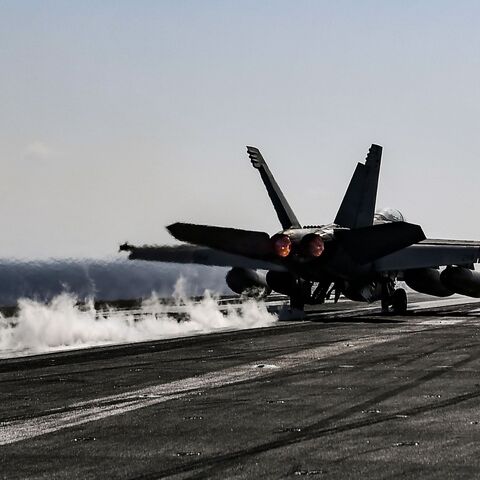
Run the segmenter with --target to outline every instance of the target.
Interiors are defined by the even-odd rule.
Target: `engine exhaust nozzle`
[[[275,254],[281,258],[285,258],[289,256],[291,252],[292,248],[292,242],[289,236],[285,234],[280,233],[275,235],[271,238],[273,249]]]

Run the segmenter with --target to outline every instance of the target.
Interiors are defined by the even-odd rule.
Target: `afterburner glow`
[[[287,257],[290,253],[292,248],[292,244],[291,240],[288,235],[284,234],[279,234],[272,237],[273,248],[276,255],[283,258]]]

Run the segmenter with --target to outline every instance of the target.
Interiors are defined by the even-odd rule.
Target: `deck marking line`
[[[309,363],[387,342],[399,339],[402,335],[387,335],[377,336],[373,335],[359,339],[299,351],[294,353],[262,360],[179,380],[147,387],[119,394],[102,397],[70,405],[68,411],[52,413],[33,418],[0,422],[0,445],[6,445],[95,421],[169,401],[200,393],[207,390],[263,378],[277,374],[283,370],[289,370]],[[274,369],[257,368],[258,364],[265,364],[274,365],[279,367]]]

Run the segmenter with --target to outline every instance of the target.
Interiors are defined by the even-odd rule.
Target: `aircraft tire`
[[[389,312],[389,307],[391,303],[391,301],[390,297],[382,297],[381,302],[381,310],[383,314],[388,314]]]
[[[406,313],[407,309],[407,295],[405,289],[398,289],[394,291],[391,299],[392,303],[393,313],[398,315],[402,315]]]

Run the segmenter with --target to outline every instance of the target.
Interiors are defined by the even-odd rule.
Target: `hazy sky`
[[[398,207],[410,221],[422,224],[427,236],[480,239],[479,191],[480,157],[480,3],[475,1],[260,1],[35,1],[0,1],[0,105],[1,217],[0,257],[101,256],[115,253],[120,242],[168,244],[171,240],[164,226],[176,220],[257,229],[273,233],[280,227],[262,184],[245,153],[245,145],[259,146],[302,224],[325,223],[333,219],[357,160],[362,162],[371,142],[385,146],[377,206]]]

